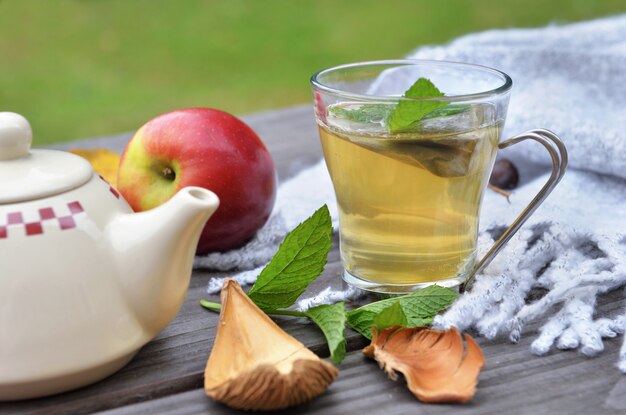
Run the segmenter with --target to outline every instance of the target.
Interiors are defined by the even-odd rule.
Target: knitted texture
[[[626,285],[626,180],[577,171],[569,171],[559,186],[485,271],[477,277],[472,289],[460,297],[445,315],[436,317],[434,325],[440,328],[455,326],[461,330],[473,328],[489,339],[506,334],[513,342],[518,340],[526,323],[545,317],[539,335],[531,345],[531,350],[537,354],[546,354],[554,345],[560,349],[579,349],[584,355],[592,356],[603,350],[602,337],[612,337],[624,332],[625,315],[610,318],[595,315],[596,296]],[[536,191],[539,184],[547,179],[547,175],[518,189],[512,196],[510,205],[491,192],[485,198],[479,241],[481,255],[492,244],[510,218],[519,212]],[[546,290],[541,299],[529,301],[532,289]],[[620,358],[620,369],[626,372],[626,345]]]
[[[556,132],[565,142],[570,155],[570,169],[556,189],[483,273],[477,277],[470,291],[462,295],[448,311],[435,319],[435,327],[455,326],[461,330],[473,328],[485,337],[507,336],[514,342],[520,338],[527,323],[540,320],[542,326],[531,346],[533,353],[543,354],[552,349],[578,349],[583,355],[592,356],[603,350],[602,338],[618,336],[626,330],[626,311],[617,316],[596,315],[595,307],[598,295],[626,286],[626,136],[626,84],[624,76],[626,65],[626,15],[569,25],[526,30],[495,30],[462,37],[446,46],[419,48],[410,57],[464,61],[495,67],[511,75],[514,85],[504,136],[510,136],[532,128],[547,128]],[[328,203],[336,230],[337,212],[331,183],[324,165],[321,161],[280,186],[275,210],[267,224],[248,245],[239,250],[196,258],[196,267],[224,270],[230,269],[249,270],[234,276],[242,284],[253,283],[286,234],[322,204]],[[542,175],[515,190],[510,201],[492,192],[486,193],[481,214],[478,255],[484,254],[499,235],[533,197],[549,176]],[[528,143],[505,150],[521,167],[549,162],[549,157],[540,145]],[[327,289],[314,297],[298,302],[299,309],[354,298],[360,294],[356,289],[338,291]],[[618,368],[626,373],[626,346],[624,342],[618,361]],[[217,279],[209,284],[209,292],[217,292],[222,282]],[[538,290],[544,293],[538,300]]]

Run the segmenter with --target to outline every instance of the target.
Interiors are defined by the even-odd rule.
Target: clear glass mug
[[[333,184],[339,208],[340,248],[345,280],[353,286],[372,291],[390,293],[409,292],[434,283],[450,287],[466,283],[486,266],[561,180],[567,164],[567,152],[559,138],[547,129],[532,130],[501,142],[501,134],[506,115],[512,83],[511,77],[500,71],[472,64],[438,61],[398,60],[356,63],[321,70],[311,78],[315,101],[315,112],[325,159]],[[528,139],[542,143],[552,159],[552,176],[537,195],[482,259],[476,257],[479,215],[483,197],[498,150]],[[417,99],[403,97],[404,92],[419,78],[429,79],[445,96]],[[400,105],[413,111],[426,108],[427,115],[410,124],[395,121],[393,113]]]

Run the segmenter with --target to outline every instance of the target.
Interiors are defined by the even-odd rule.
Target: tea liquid
[[[474,108],[463,114],[430,121],[417,131],[391,135],[381,124],[363,124],[336,118],[330,113],[325,124],[319,126],[322,147],[338,200],[342,261],[346,271],[358,278],[372,282],[390,284],[416,284],[434,282],[462,276],[474,265],[480,203],[494,160],[501,131],[501,125],[487,123],[489,118],[484,108]],[[339,104],[347,107],[354,104]]]

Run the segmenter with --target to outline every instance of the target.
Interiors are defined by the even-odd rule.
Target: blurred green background
[[[492,28],[540,26],[550,23],[562,23],[626,12],[626,0],[446,0],[343,0],[225,0],[221,1],[199,0],[67,0],[0,0],[0,111],[10,110],[23,113],[33,124],[36,145],[134,130],[154,116],[173,109],[194,106],[214,107],[237,114],[309,102],[309,77],[315,70],[352,61],[401,57],[420,45],[446,42],[462,34]]]

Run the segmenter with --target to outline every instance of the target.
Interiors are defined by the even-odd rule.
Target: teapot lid
[[[23,116],[10,112],[0,112],[0,205],[37,199],[65,192],[78,187],[87,182],[94,175],[89,161],[70,153],[52,150],[30,150],[32,139],[32,132],[30,124]]]

